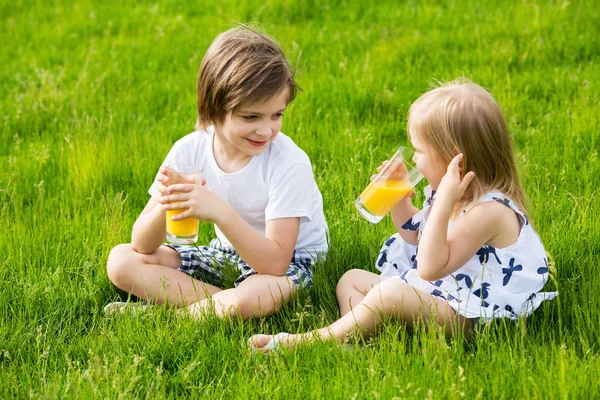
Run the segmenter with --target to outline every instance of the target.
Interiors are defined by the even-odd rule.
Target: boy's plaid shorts
[[[213,239],[208,246],[181,245],[165,244],[178,252],[181,258],[181,264],[178,270],[207,283],[222,287],[224,278],[223,269],[226,265],[234,266],[238,269],[240,274],[233,284],[237,287],[243,280],[258,273],[242,260],[238,253],[231,249],[223,247],[218,239]],[[293,254],[291,262],[285,275],[292,280],[296,287],[312,288],[313,270],[314,260],[306,254],[300,254],[296,249]]]

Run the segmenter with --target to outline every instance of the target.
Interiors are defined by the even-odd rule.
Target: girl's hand
[[[174,184],[167,187],[164,194],[159,201],[162,204],[165,211],[172,210],[185,210],[185,211],[173,217],[172,221],[177,221],[189,218],[193,218],[214,223],[220,214],[222,216],[225,203],[220,197],[210,190],[201,185],[188,183],[186,184]]]
[[[388,168],[384,174],[384,180],[404,180],[408,179],[408,172],[406,167],[404,163],[400,160],[396,160]],[[381,172],[390,162],[388,160],[384,160],[381,165],[377,169],[377,173]],[[372,175],[370,179],[373,180],[378,175]]]
[[[461,153],[455,156],[448,166],[447,170],[438,187],[437,193],[437,198],[443,198],[452,204],[461,199],[468,186],[475,177],[475,173],[472,171],[468,172],[461,180],[462,165],[463,154]]]

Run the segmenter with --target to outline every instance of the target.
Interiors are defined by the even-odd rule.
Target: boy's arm
[[[153,253],[164,241],[166,234],[166,214],[163,208],[159,202],[153,198],[151,198],[142,212],[135,222],[132,231],[132,243],[134,250],[139,253],[148,254]]]
[[[278,276],[284,276],[290,263],[299,233],[300,217],[274,219],[267,222],[265,236],[257,232],[229,205],[225,204],[226,209],[215,222],[221,231],[227,238],[243,260],[260,274],[266,274]]]
[[[418,236],[418,230],[406,230],[401,227],[411,218],[419,212],[419,209],[413,206],[408,195],[403,198],[400,201],[391,211],[392,220],[397,231],[404,241],[409,244],[416,245],[419,243]]]
[[[152,197],[134,224],[132,232],[132,243],[134,250],[140,253],[148,254],[152,253],[162,245],[166,236],[166,213],[159,200]],[[188,179],[195,180],[195,177],[187,178],[172,171],[169,171],[163,164],[160,168],[156,177],[155,188],[158,192],[161,198],[166,190],[166,185],[171,185],[180,182],[184,182]],[[206,182],[203,180],[202,185]]]
[[[265,236],[255,231],[239,214],[233,207],[224,201],[215,193],[201,185],[189,184],[177,184],[167,187],[165,196],[160,199],[163,210],[169,210],[180,209],[185,211],[173,217],[175,221],[191,217],[216,224],[243,260],[260,274],[266,274],[283,276],[289,266],[298,236],[300,221],[300,217],[272,219],[266,223]],[[162,238],[164,239],[165,233],[163,229]]]

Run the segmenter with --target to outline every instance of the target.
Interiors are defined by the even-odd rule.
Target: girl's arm
[[[152,197],[142,212],[135,222],[132,231],[132,238],[131,240],[134,250],[139,253],[148,254],[152,253],[161,246],[166,236],[166,214],[160,203]]]
[[[473,207],[470,212],[463,216],[452,231],[448,234],[448,224],[456,205],[475,176],[474,172],[469,172],[461,179],[461,169],[460,164],[464,155],[459,154],[449,164],[447,170],[438,187],[436,198],[428,218],[426,226],[421,236],[417,258],[417,272],[422,279],[432,281],[446,277],[466,263],[484,244],[496,237],[501,229],[503,214],[496,204],[486,203]]]
[[[408,195],[403,198],[400,201],[391,211],[392,220],[397,231],[401,237],[405,242],[416,246],[419,242],[418,237],[418,230],[412,231],[403,229],[402,226],[411,218],[418,213],[419,209],[413,206],[410,199],[411,196]]]
[[[437,197],[430,214],[425,228],[420,239],[417,257],[417,273],[422,279],[433,281],[444,278],[457,270],[462,266],[483,246],[491,241],[502,233],[503,226],[506,226],[506,216],[505,211],[513,212],[500,204],[492,202],[483,203],[476,206],[463,216],[450,233],[448,233],[448,224],[454,205],[449,201],[443,201],[442,197]]]

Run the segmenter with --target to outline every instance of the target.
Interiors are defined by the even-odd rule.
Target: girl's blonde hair
[[[285,90],[288,90],[287,104],[294,100],[298,87],[294,78],[294,74],[281,48],[274,39],[262,33],[257,27],[243,24],[222,33],[216,38],[207,51],[200,67],[197,84],[197,107],[198,117],[196,128],[201,129],[213,124],[222,122],[229,111],[234,110],[243,103],[250,104],[266,101]]]
[[[525,194],[520,184],[513,154],[511,140],[505,119],[498,104],[490,94],[480,86],[466,79],[457,79],[432,90],[419,97],[410,107],[408,121],[408,132],[418,132],[425,143],[434,153],[442,166],[447,166],[457,154],[463,153],[462,176],[470,171],[475,171],[475,177],[465,192],[464,199],[467,203],[473,203],[481,196],[493,190],[501,191],[514,202],[522,212],[527,215]]]

